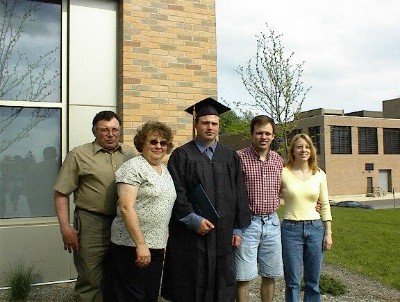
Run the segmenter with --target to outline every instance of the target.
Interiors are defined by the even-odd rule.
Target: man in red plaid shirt
[[[279,154],[269,148],[274,138],[275,125],[272,119],[264,115],[254,117],[251,123],[251,130],[252,142],[251,146],[238,151],[244,178],[247,189],[252,217],[251,225],[242,230],[243,232],[240,246],[235,249],[235,264],[237,284],[236,295],[236,302],[248,301],[249,291],[249,281],[260,275],[262,279],[260,291],[262,302],[273,301],[275,289],[275,279],[281,277],[283,273],[281,246],[280,221],[276,212],[280,204],[280,191],[283,161]]]

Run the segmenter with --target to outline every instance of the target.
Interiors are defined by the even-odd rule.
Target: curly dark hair
[[[150,134],[157,134],[168,142],[167,149],[167,153],[171,152],[174,146],[172,142],[173,140],[173,136],[171,128],[162,122],[150,121],[142,125],[139,129],[138,127],[137,133],[134,138],[134,144],[139,153],[143,152],[143,147],[147,139]]]

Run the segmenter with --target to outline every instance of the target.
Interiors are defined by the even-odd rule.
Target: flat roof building
[[[364,110],[355,112],[347,113],[340,109],[333,109],[319,108],[301,112],[299,118],[296,122],[296,128],[293,133],[306,133],[310,135],[317,149],[319,166],[327,173],[329,196],[344,195],[355,195],[374,196],[400,190],[400,98],[383,101],[383,111],[368,111]],[[237,150],[250,145],[250,138],[246,138],[242,135],[221,135],[220,138],[222,142]]]
[[[361,111],[346,113],[342,110],[318,109],[303,112],[297,122],[296,132],[304,132],[311,136],[318,151],[318,158],[321,168],[327,172],[329,195],[373,195],[390,192],[394,189],[400,191],[400,98],[389,101],[383,101],[383,111]]]

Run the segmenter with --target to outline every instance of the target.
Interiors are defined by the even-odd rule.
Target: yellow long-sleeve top
[[[326,174],[321,169],[309,178],[305,180],[300,180],[286,167],[284,167],[282,173],[282,193],[285,204],[284,215],[284,219],[300,221],[301,220],[311,220],[322,219],[322,221],[327,221],[332,220],[329,201],[326,177]],[[320,214],[317,212],[315,207],[318,199],[322,202]]]

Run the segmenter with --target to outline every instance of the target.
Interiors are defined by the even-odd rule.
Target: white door
[[[390,174],[390,170],[379,170],[379,186],[386,194],[389,190],[389,184]]]

